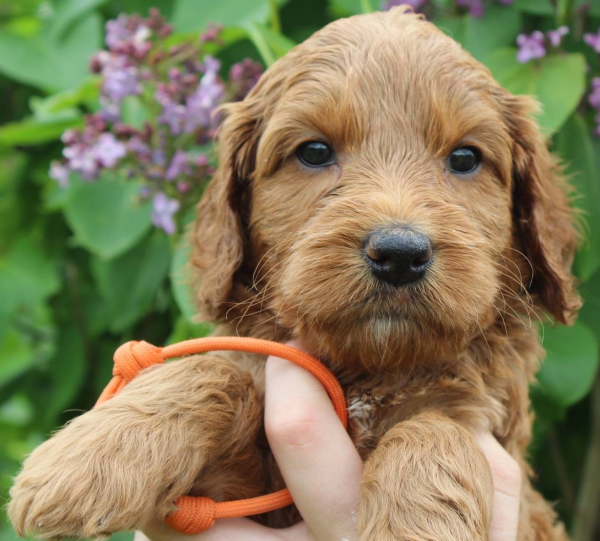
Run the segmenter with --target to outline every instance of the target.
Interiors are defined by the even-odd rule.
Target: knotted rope
[[[119,392],[142,370],[152,365],[164,363],[167,359],[212,351],[242,351],[275,356],[286,359],[311,372],[324,386],[343,425],[347,429],[347,418],[345,397],[341,387],[331,372],[317,359],[295,348],[267,340],[235,337],[208,337],[189,340],[160,348],[143,341],[139,342],[131,341],[120,346],[115,353],[114,360],[113,377],[98,399],[96,406],[106,401]],[[165,521],[174,529],[185,534],[196,534],[206,530],[212,526],[217,518],[226,518],[250,516],[282,508],[293,503],[292,495],[285,489],[268,495],[238,501],[219,502],[203,497],[181,496],[176,502],[177,510],[166,517]]]

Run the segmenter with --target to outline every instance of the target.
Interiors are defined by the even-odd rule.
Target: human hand
[[[183,535],[173,530],[161,521],[156,521],[144,527],[144,534],[136,533],[135,541],[218,541],[324,541],[356,538],[355,518],[359,497],[359,487],[363,466],[357,451],[340,423],[326,392],[318,380],[307,371],[286,360],[269,357],[266,367],[265,425],[270,445],[284,478],[304,521],[290,528],[277,530],[267,528],[248,519],[219,519],[207,532],[194,536]],[[476,440],[490,463],[495,489],[490,541],[516,541],[520,498],[520,468],[490,433],[476,435]],[[304,349],[299,342],[290,342],[291,346]]]

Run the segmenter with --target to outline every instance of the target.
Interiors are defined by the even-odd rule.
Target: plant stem
[[[573,11],[575,4],[575,0],[558,0],[557,5],[557,26],[568,25],[572,18]]]
[[[248,36],[255,46],[262,58],[266,66],[270,67],[276,60],[272,52],[263,35],[254,23],[250,23],[247,28],[248,32]]]
[[[582,475],[582,482],[578,498],[573,528],[574,541],[593,541],[600,505],[600,373],[599,371],[592,392],[592,416],[591,439],[584,465]]]
[[[373,11],[370,0],[361,0],[361,4],[363,13],[370,13]]]
[[[279,14],[278,9],[277,0],[269,0],[270,14],[270,20],[271,28],[275,33],[281,34],[281,26]]]
[[[549,439],[551,459],[554,464],[559,482],[561,486],[561,490],[563,497],[563,502],[569,513],[573,513],[575,509],[575,496],[573,487],[571,483],[560,447],[559,439],[556,428],[552,427],[549,433]]]

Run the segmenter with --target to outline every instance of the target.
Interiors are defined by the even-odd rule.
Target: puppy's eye
[[[332,149],[325,143],[316,141],[310,141],[300,145],[297,151],[297,155],[302,163],[310,167],[323,167],[335,163],[335,155]]]
[[[459,174],[465,174],[473,172],[478,167],[481,162],[481,153],[477,148],[468,146],[455,149],[446,160],[446,165],[451,172]]]

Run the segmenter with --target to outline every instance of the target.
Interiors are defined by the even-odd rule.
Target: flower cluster
[[[472,16],[478,18],[482,17],[485,12],[485,2],[488,0],[455,0],[456,5],[460,8],[467,9]],[[408,5],[416,12],[423,12],[427,4],[428,0],[385,0],[382,4],[382,9],[387,10],[400,5]],[[508,5],[512,4],[513,0],[495,0],[504,5]]]
[[[584,34],[583,39],[585,43],[594,48],[595,52],[600,53],[600,27],[595,34],[589,33]]]
[[[458,6],[469,10],[470,15],[476,18],[479,18],[483,16],[485,12],[485,5],[483,0],[456,0],[457,7]],[[498,0],[500,4],[505,5],[511,5],[513,0]]]
[[[546,55],[548,46],[555,48],[560,47],[563,37],[569,33],[569,27],[562,26],[557,29],[549,31],[545,34],[540,31],[535,31],[530,34],[520,34],[517,38],[517,44],[519,48],[517,54],[517,60],[521,63],[526,63],[532,60],[541,58]]]
[[[596,127],[594,132],[597,137],[600,137],[600,77],[593,77],[591,84],[591,91],[588,97],[588,101],[591,106],[596,110],[597,114],[595,118],[596,123]]]
[[[385,0],[382,5],[382,10],[386,11],[391,9],[394,7],[402,5],[407,5],[411,7],[415,12],[419,12],[423,8],[427,2],[427,0]]]
[[[122,15],[106,24],[106,50],[94,55],[89,68],[101,78],[99,110],[85,118],[84,129],[66,131],[61,140],[65,145],[62,161],[51,163],[50,174],[62,187],[67,185],[71,174],[75,174],[85,181],[96,181],[104,169],[118,169],[125,177],[143,180],[140,198],[153,200],[153,224],[170,234],[176,232],[175,213],[198,200],[203,184],[214,172],[207,149],[218,123],[217,107],[223,102],[242,99],[257,82],[262,72],[261,66],[248,59],[232,66],[227,81],[220,77],[220,61],[208,55],[202,55],[207,42],[220,43],[220,27],[212,26],[195,40],[168,47],[166,40],[173,30],[154,8],[147,18]],[[125,115],[126,106],[133,101],[143,120],[132,120]]]

